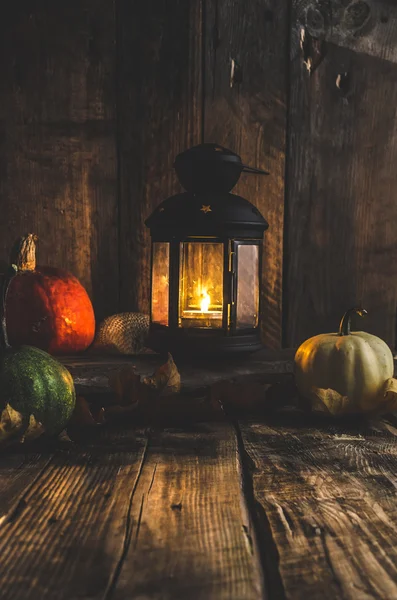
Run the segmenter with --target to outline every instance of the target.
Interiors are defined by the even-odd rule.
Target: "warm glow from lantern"
[[[219,242],[182,242],[180,247],[181,253],[180,263],[179,314],[179,326],[186,328],[202,328],[221,329],[223,322],[223,282],[224,244]]]
[[[210,297],[208,293],[204,290],[201,295],[202,299],[200,303],[200,306],[201,312],[207,312],[209,311],[210,301]]]

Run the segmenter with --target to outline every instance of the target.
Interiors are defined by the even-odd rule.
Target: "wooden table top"
[[[180,427],[139,428],[131,426],[97,428],[94,438],[44,451],[34,445],[16,448],[0,456],[0,541],[1,599],[111,600],[144,599],[300,599],[397,599],[397,423],[391,419],[369,424],[332,424],[289,411],[257,421],[223,421]]]

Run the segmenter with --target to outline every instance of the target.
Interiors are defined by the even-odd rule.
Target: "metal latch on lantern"
[[[234,246],[234,240],[229,240],[229,263],[228,267],[230,282],[230,287],[229,285],[230,293],[230,301],[227,308],[227,318],[228,328],[231,329],[234,323],[235,317],[235,312],[234,307],[235,303],[234,299],[235,297],[236,275],[235,265],[236,263],[236,252],[232,249],[236,246]]]

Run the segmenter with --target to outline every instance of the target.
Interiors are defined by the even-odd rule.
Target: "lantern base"
[[[216,357],[251,353],[263,349],[259,332],[255,331],[239,335],[223,335],[218,331],[180,329],[176,331],[170,329],[166,327],[155,327],[151,326],[148,338],[145,345],[157,352],[169,352],[175,357],[196,356],[205,357],[209,356]]]

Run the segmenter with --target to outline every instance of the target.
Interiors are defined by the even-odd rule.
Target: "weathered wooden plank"
[[[233,358],[209,362],[204,360],[195,364],[185,363],[177,363],[177,367],[180,372],[182,388],[185,391],[208,387],[220,381],[247,382],[272,382],[274,377],[292,376],[294,349],[284,349],[278,351],[264,350],[244,358]],[[167,358],[156,355],[148,355],[115,357],[97,356],[88,354],[80,356],[61,357],[61,362],[68,368],[72,375],[77,389],[79,393],[109,393],[109,378],[126,366],[134,367],[136,373],[143,377],[152,375],[157,368],[166,362]]]
[[[397,101],[397,66],[388,61],[308,38],[304,47],[306,65],[301,52],[291,63],[291,77],[287,212],[287,271],[286,284],[287,314],[287,345],[296,346],[309,336],[317,333],[336,330],[342,314],[348,308],[360,303],[370,312],[366,321],[356,325],[380,336],[394,347],[397,297],[397,245],[393,224],[397,217],[397,206],[394,192],[396,177],[397,143],[395,106]],[[397,43],[397,26],[391,35],[382,39],[383,49]],[[299,2],[295,0],[294,19],[296,23]],[[311,75],[308,70],[309,57],[312,61]]]
[[[269,229],[265,234],[265,244],[263,258],[263,286],[261,311],[263,319],[263,338],[266,345],[272,348],[280,348],[282,333],[282,274],[283,252],[284,178],[286,122],[286,71],[288,59],[287,38],[288,20],[287,15],[288,3],[274,0],[266,2],[249,2],[229,0],[206,3],[205,34],[205,141],[219,143],[240,154],[246,163],[270,172],[270,176],[243,175],[234,191],[250,200],[262,213],[269,223]]]
[[[213,599],[262,597],[263,589],[262,576],[249,516],[244,502],[236,437],[232,425],[216,424],[181,430],[177,429],[153,432],[147,436],[142,431],[124,430],[104,431],[94,444],[88,443],[57,454],[19,499],[17,510],[13,505],[0,522],[1,581],[2,599],[57,598],[68,600],[81,597],[107,600],[130,597],[167,598],[185,597]]]
[[[369,428],[363,423],[349,426],[338,425],[323,428],[325,423],[296,414],[264,423],[241,423],[242,436],[246,450],[256,467],[252,472],[253,494],[259,505],[258,517],[264,528],[265,535],[270,534],[274,548],[267,565],[269,576],[277,572],[282,586],[277,597],[296,599],[313,598],[376,599],[397,597],[397,512],[396,495],[397,443],[395,426],[391,424]]]
[[[180,188],[172,167],[175,156],[188,147],[201,142],[202,126],[201,44],[202,30],[202,0],[186,1],[149,0],[142,3],[132,2],[128,0],[117,0],[118,12],[118,126],[120,197],[121,310],[137,310],[148,313],[149,309],[150,273],[150,237],[144,222],[158,204],[168,196],[178,192]]]
[[[16,511],[14,506],[1,522],[0,531],[0,549],[2,557],[0,568],[1,594],[4,599],[57,598],[68,600],[75,598],[102,598],[118,567],[119,556],[123,547],[132,501],[147,449],[147,442],[143,433],[130,431],[102,437],[97,446],[86,445],[82,448],[57,455],[23,496]]]
[[[167,430],[152,436],[147,458],[134,498],[132,510],[134,516],[128,538],[128,547],[112,599],[116,600],[139,597],[163,600],[182,598],[213,600],[240,598],[257,600],[263,596],[261,577],[249,522],[245,518],[241,508],[242,494],[239,477],[239,466],[235,433],[230,425],[203,425],[191,430]]]
[[[296,0],[296,20],[293,25],[291,50],[294,56],[298,55],[302,27],[317,40],[325,40],[356,51],[397,63],[397,44],[395,43],[397,23],[397,7],[394,0],[328,0],[324,1],[304,0]]]
[[[23,504],[23,499],[32,485],[39,479],[53,458],[53,454],[49,453],[45,454],[37,453],[33,453],[28,451],[24,452],[22,447],[11,451],[4,451],[0,456],[0,523]]]
[[[73,272],[82,282],[93,297],[97,316],[102,317],[118,308],[118,253],[114,78],[115,74],[115,25],[113,0],[72,0],[66,3],[39,0],[35,2],[16,2],[7,7],[7,16],[1,19],[0,32],[2,47],[0,54],[1,77],[0,89],[0,203],[2,210],[0,225],[0,257],[6,261],[15,238],[29,230],[39,234],[39,263],[63,267]]]

